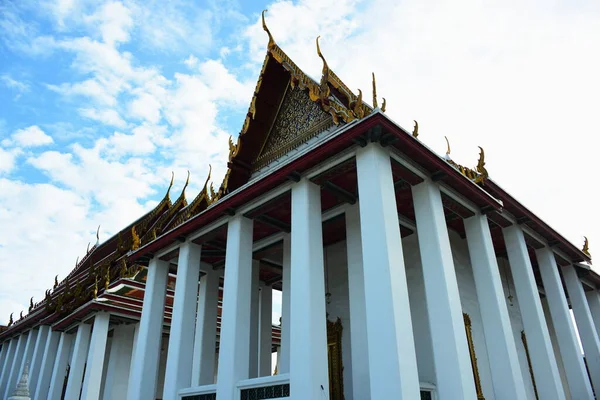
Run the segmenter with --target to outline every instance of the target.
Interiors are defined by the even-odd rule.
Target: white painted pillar
[[[431,332],[436,380],[436,390],[440,398],[476,399],[476,394],[464,325],[464,321],[453,259],[439,187],[429,180],[412,187],[413,199],[425,287],[426,301]]]
[[[1,377],[4,366],[5,365],[8,354],[8,348],[9,350],[11,340],[9,339],[2,343],[2,348],[0,354],[0,379],[1,381]]]
[[[3,398],[7,398],[12,392],[16,386],[17,380],[17,375],[20,369],[22,363],[26,345],[28,334],[23,333],[19,335],[19,336],[12,363],[6,384],[4,388]]]
[[[89,351],[86,364],[81,400],[98,400],[100,396],[104,363],[106,352],[110,315],[109,313],[102,312],[95,315],[93,329],[91,337]]]
[[[346,229],[347,264],[348,274],[351,343],[352,387],[353,399],[370,399],[369,359],[365,289],[365,278],[363,261],[359,205],[349,206],[345,213]]]
[[[488,222],[487,216],[478,214],[463,221],[464,222],[477,295],[484,331],[495,397],[499,400],[526,399],[527,397],[519,363],[518,356],[498,267]]]
[[[131,400],[145,400],[155,398],[157,380],[161,347],[166,293],[168,277],[169,262],[154,258],[150,261],[145,289],[143,306],[139,326],[139,330],[132,360],[129,385],[127,398]]]
[[[205,273],[200,279],[200,288],[198,301],[194,347],[194,353],[192,369],[192,386],[197,386],[210,384],[214,384],[215,368],[216,340],[219,286],[219,274],[208,265]]]
[[[280,359],[278,373],[280,374],[289,373],[290,369],[290,351],[291,347],[290,334],[290,323],[291,319],[290,314],[291,278],[291,238],[289,234],[285,234],[283,239],[282,280],[282,302],[281,325],[281,338]]]
[[[595,326],[597,334],[600,335],[600,291],[596,290],[586,292],[586,296],[590,310]]]
[[[563,275],[579,333],[592,383],[597,393],[600,392],[600,341],[598,337],[583,288],[582,284],[573,265],[562,266]]]
[[[272,372],[271,366],[272,358],[272,296],[273,290],[271,286],[268,286],[261,282],[260,289],[260,308],[259,331],[259,347],[258,351],[259,359],[259,377],[271,376]]]
[[[133,342],[135,329],[135,325],[119,325],[114,328],[111,347],[107,369],[107,374],[104,387],[104,400],[126,400],[133,347]]]
[[[420,398],[420,392],[412,325],[401,237],[389,153],[374,143],[356,152],[358,186],[365,296],[370,379],[370,399],[389,399],[411,400]]]
[[[585,367],[583,358],[581,354],[563,287],[554,255],[551,249],[546,247],[535,251],[548,305],[562,360],[570,394],[573,399],[593,399],[593,393]]]
[[[294,399],[327,399],[329,395],[329,387],[325,290],[320,187],[304,179],[292,186],[291,260],[290,329],[290,391]]]
[[[67,373],[67,368],[70,362],[70,358],[69,357],[73,343],[73,335],[62,332],[60,336],[53,368],[51,378],[49,381],[50,385],[48,393],[48,400],[53,399],[60,399],[63,388],[64,380]],[[41,400],[45,400],[45,398],[41,396],[41,391],[38,398]]]
[[[39,327],[36,341],[34,347],[29,370],[29,384],[30,394],[32,398],[35,396],[35,392],[39,376],[45,349],[46,344],[50,331],[50,327],[46,325],[43,325]]]
[[[242,216],[235,216],[229,219],[227,237],[225,272],[221,324],[217,382],[217,399],[222,400],[233,400],[235,396],[235,388],[238,381],[249,378],[250,323],[251,301],[252,257],[253,233],[253,221]]]
[[[18,370],[12,387],[9,394],[15,389],[24,371],[27,364],[31,364],[32,359],[36,341],[37,341],[38,331],[37,329],[31,329],[29,332],[21,364]]]
[[[4,360],[1,373],[0,380],[0,393],[4,392],[5,385],[7,384],[16,351],[17,346],[18,342],[18,338],[12,338],[9,342],[4,344],[7,348],[7,354]]]
[[[133,379],[133,363],[136,358],[136,353],[137,345],[139,334],[140,323],[138,321],[134,326],[133,341],[129,371],[127,394],[129,393],[129,384],[130,386]]]
[[[186,242],[180,246],[178,261],[176,282],[167,356],[163,394],[163,400],[176,400],[178,396],[178,391],[191,385],[194,340],[195,318],[197,303],[200,268],[201,246],[190,242]]]
[[[258,377],[258,369],[259,355],[258,351],[259,347],[259,276],[260,262],[257,260],[252,260],[251,291],[251,297],[250,301],[251,305],[250,316],[250,336],[249,365],[249,378],[254,378]]]
[[[564,399],[564,392],[541,304],[540,298],[523,232],[519,226],[515,225],[502,229],[510,265],[524,329],[527,336],[527,342],[538,392],[541,400]]]
[[[70,370],[65,395],[65,399],[78,399],[82,389],[82,383],[90,344],[91,332],[91,325],[86,323],[80,323],[77,329],[70,365]]]
[[[43,344],[42,353],[43,353],[39,369],[38,378],[36,382],[31,382],[31,387],[35,386],[34,390],[32,393],[32,399],[37,400],[46,400],[47,398],[50,386],[50,382],[54,365],[58,352],[58,346],[61,333],[56,331],[54,331],[49,328],[46,338]]]

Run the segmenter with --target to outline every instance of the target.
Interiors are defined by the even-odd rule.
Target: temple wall
[[[419,377],[421,382],[436,383],[430,332],[425,299],[425,293],[417,235],[413,234],[403,239],[403,247],[411,310]],[[472,336],[477,358],[477,362],[483,394],[487,400],[495,399],[485,338],[470,259],[466,240],[461,238],[456,232],[450,230],[449,234],[463,312],[469,314],[472,324]],[[343,326],[342,342],[343,356],[345,399],[350,400],[354,399],[351,392],[352,382],[352,370],[350,340],[350,317],[348,295],[348,284],[345,240],[326,247],[325,252],[326,279],[328,290],[331,294],[330,301],[327,307],[328,319],[333,322],[340,318]],[[505,259],[498,259],[501,278],[506,298],[512,295],[512,301],[506,300],[522,373],[529,399],[535,399],[534,392],[524,347],[521,337],[523,326],[508,263]]]

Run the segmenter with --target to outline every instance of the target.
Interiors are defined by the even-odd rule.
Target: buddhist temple
[[[42,300],[31,303],[27,313],[11,319],[0,331],[0,399],[24,392],[22,377],[27,375],[28,395],[34,400],[243,400],[282,399],[305,400],[454,400],[535,400],[594,399],[600,388],[600,276],[592,270],[589,245],[575,246],[502,188],[485,166],[485,150],[474,146],[472,160],[453,161],[449,144],[445,155],[436,154],[421,142],[418,125],[408,131],[385,115],[386,99],[378,98],[375,74],[370,105],[361,90],[352,91],[330,68],[316,38],[316,55],[323,63],[319,81],[307,76],[285,53],[267,27],[263,11],[263,27],[268,37],[266,56],[239,135],[230,141],[226,176],[215,189],[209,173],[201,191],[189,203],[186,199],[187,182],[180,195],[171,193],[172,180],[162,202],[113,236],[88,248],[67,277],[57,278]],[[281,322],[272,324],[274,290],[282,293]]]

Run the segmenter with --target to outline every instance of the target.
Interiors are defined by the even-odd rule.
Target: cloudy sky
[[[306,73],[318,78],[321,66],[313,41],[321,34],[321,46],[331,68],[354,90],[360,88],[370,100],[370,72],[376,72],[379,95],[387,98],[389,116],[409,130],[418,119],[421,140],[442,155],[445,150],[444,134],[449,137],[454,161],[475,166],[480,145],[486,150],[487,167],[493,179],[580,248],[585,234],[589,237],[592,252],[600,253],[600,214],[598,210],[600,133],[600,2],[593,0],[565,1],[508,0],[483,2],[472,0],[391,1],[315,0],[276,2],[223,0],[201,1],[148,1],[0,0],[0,323],[7,322],[10,311],[26,310],[31,295],[40,300],[56,274],[63,278],[95,239],[95,229],[101,224],[101,240],[150,209],[163,195],[174,170],[177,190],[184,184],[187,169],[191,172],[190,198],[196,194],[212,163],[214,181],[219,184],[224,173],[228,136],[239,133],[265,52],[267,39],[259,24],[260,11],[268,7],[267,22],[277,42]]]

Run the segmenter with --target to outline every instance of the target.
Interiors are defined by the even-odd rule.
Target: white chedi
[[[24,368],[23,374],[22,374],[20,379],[15,389],[12,394],[7,400],[29,400],[31,399],[29,391],[29,364],[27,363]]]

